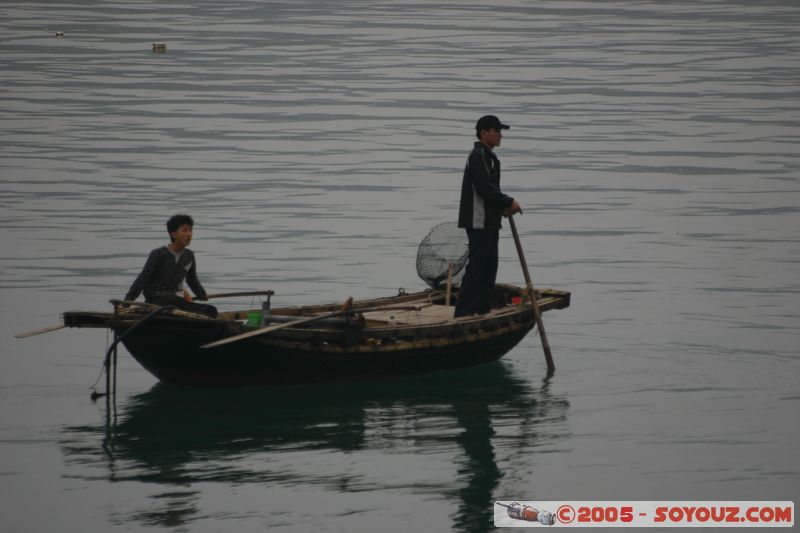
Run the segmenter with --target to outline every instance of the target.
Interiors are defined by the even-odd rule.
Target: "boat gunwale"
[[[373,338],[402,340],[420,338],[462,338],[482,329],[497,329],[515,323],[528,326],[531,330],[535,322],[531,306],[524,304],[494,309],[490,314],[448,319],[431,324],[395,324],[341,327],[286,327],[267,335],[255,338],[250,341],[265,345],[287,342],[293,345],[310,343],[321,338],[334,345],[364,343]],[[206,333],[233,335],[253,329],[241,322],[249,313],[261,311],[260,309],[221,312],[222,318],[165,314],[153,318],[153,325],[147,324],[144,329],[158,328],[179,331],[197,331],[200,327]],[[64,314],[67,327],[106,327],[123,332],[143,318],[141,314],[117,315],[113,313],[72,311]],[[395,303],[399,305],[420,300],[431,302],[445,296],[441,291],[425,291],[360,301],[353,305],[353,312],[369,312],[371,308]],[[276,316],[298,317],[327,312],[341,308],[341,303],[276,308],[271,312]],[[570,303],[570,292],[544,288],[539,301],[540,311],[566,308]],[[69,324],[68,315],[93,315],[95,322],[89,325]],[[498,284],[497,288],[509,295],[524,295],[525,289],[511,285]]]

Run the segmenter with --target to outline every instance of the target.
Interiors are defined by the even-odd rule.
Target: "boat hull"
[[[173,342],[153,343],[151,337],[136,337],[123,341],[127,349],[139,363],[161,381],[182,385],[267,385],[337,381],[382,379],[472,366],[494,361],[502,357],[523,339],[530,327],[490,338],[446,345],[370,352],[358,351],[330,351],[312,348],[291,348],[250,341],[248,346],[203,350],[186,344]]]

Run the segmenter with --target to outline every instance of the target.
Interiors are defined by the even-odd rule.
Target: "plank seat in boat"
[[[388,323],[392,321],[391,317],[394,316],[394,321],[397,325],[420,326],[454,323],[458,321],[474,320],[476,318],[484,319],[516,311],[517,307],[510,305],[492,310],[488,313],[479,317],[463,317],[458,319],[454,318],[455,307],[438,304],[427,304],[416,309],[402,310],[387,310],[364,312],[364,318],[369,322],[383,322]]]
[[[364,318],[368,321],[373,322],[380,322],[391,323],[394,316],[394,322],[399,325],[412,325],[416,326],[440,324],[445,323],[453,319],[454,307],[450,306],[434,304],[426,304],[414,309],[393,309],[374,311],[368,311],[363,313]]]

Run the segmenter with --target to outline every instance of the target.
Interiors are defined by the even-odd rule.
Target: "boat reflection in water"
[[[325,461],[323,468],[314,468],[320,454],[347,453],[441,455],[458,473],[456,479],[445,476],[431,484],[429,472],[419,490],[458,509],[451,518],[456,531],[479,531],[491,528],[494,492],[505,472],[513,469],[512,453],[552,444],[565,436],[568,401],[550,395],[547,381],[537,387],[513,375],[507,364],[499,362],[473,368],[389,382],[265,388],[190,388],[159,384],[119,406],[117,423],[64,429],[63,449],[69,463],[94,480],[98,463],[105,465],[100,476],[111,481],[135,481],[160,485],[158,508],[132,512],[122,520],[173,527],[209,517],[201,508],[201,492],[191,487],[198,482],[248,483],[295,487],[313,483],[338,492],[390,490],[397,495],[396,480],[387,480],[384,486],[354,469],[346,460],[340,469]],[[498,466],[496,454],[498,431],[502,432],[503,464]],[[414,479],[416,465],[412,462],[396,474]]]

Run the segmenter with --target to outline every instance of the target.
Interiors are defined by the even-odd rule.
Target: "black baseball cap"
[[[479,132],[486,129],[493,129],[497,130],[504,129],[510,129],[510,126],[502,123],[498,117],[493,115],[487,115],[482,117],[477,121],[475,130]]]

